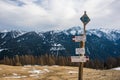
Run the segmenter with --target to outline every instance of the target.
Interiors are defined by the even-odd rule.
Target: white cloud
[[[119,24],[118,20],[116,21],[113,20],[113,23],[111,24],[110,25],[111,21],[110,22],[108,21],[112,18],[114,12],[119,12],[117,11],[120,9],[115,7],[120,4],[118,4],[119,1],[117,0],[14,0],[16,1],[10,0],[0,0],[0,26],[7,26],[5,27],[0,27],[0,29],[10,29],[7,27],[13,26],[15,26],[10,28],[13,29],[14,28],[33,30],[42,30],[59,29],[63,29],[71,27],[71,26],[82,25],[82,24],[79,19],[79,17],[83,15],[84,10],[86,10],[91,19],[91,21],[88,26],[92,27],[93,28],[97,26],[104,26],[106,27],[112,25],[112,24],[117,27],[119,26]],[[113,3],[117,3],[117,4],[118,5],[113,5]],[[107,21],[103,21],[104,18]],[[111,18],[110,17],[111,15]],[[107,23],[107,26],[106,25]]]

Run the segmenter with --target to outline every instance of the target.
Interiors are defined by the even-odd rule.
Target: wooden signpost
[[[85,62],[89,60],[89,58],[84,55],[85,53],[85,45],[86,37],[86,33],[85,28],[86,30],[86,23],[87,25],[90,20],[86,13],[86,12],[85,10],[84,14],[80,19],[83,23],[83,28],[84,26],[83,31],[84,32],[82,36],[75,36],[73,39],[73,41],[78,42],[80,42],[80,48],[76,48],[76,54],[80,55],[78,56],[71,56],[71,61],[74,62],[79,62],[79,69],[78,80],[83,80],[83,69],[84,63],[82,62]]]

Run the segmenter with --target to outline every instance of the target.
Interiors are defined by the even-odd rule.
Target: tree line
[[[12,65],[15,66],[30,65],[51,65],[49,66],[53,65],[68,66],[79,66],[79,63],[75,63],[71,62],[71,57],[69,56],[58,56],[47,54],[39,56],[27,55],[17,55],[13,57],[11,57],[5,56],[3,60],[0,60],[0,64]],[[92,60],[90,60],[87,62],[86,62],[84,66],[88,68],[101,69],[109,69],[114,67],[118,67],[119,66],[120,68],[120,57],[114,58],[115,57],[111,57],[107,58],[107,59],[103,61],[103,60],[96,59]]]

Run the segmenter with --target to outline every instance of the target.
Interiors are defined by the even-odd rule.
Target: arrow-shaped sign
[[[89,57],[83,56],[71,56],[71,62],[85,62],[89,60]]]
[[[74,36],[72,40],[76,42],[79,42],[84,41],[85,42],[86,41],[86,37],[84,35],[82,36]]]

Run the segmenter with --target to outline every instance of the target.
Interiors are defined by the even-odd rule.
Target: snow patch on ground
[[[34,65],[35,67],[40,65]]]
[[[112,68],[112,70],[120,70],[120,67],[116,67],[118,68]]]
[[[8,77],[4,77],[7,78],[21,78],[21,76],[10,76]]]
[[[46,72],[51,72],[47,69],[42,69]]]
[[[10,78],[8,79],[12,78],[16,78],[17,79],[22,78],[26,78],[28,76],[21,76],[16,73],[12,73],[12,76],[7,76],[4,78]]]
[[[39,78],[40,75],[43,74],[50,72],[49,70],[45,68],[46,69],[40,70],[33,68],[34,69],[27,72],[31,74],[28,76],[32,77]]]
[[[23,67],[22,69],[27,70],[25,69],[29,69],[30,68]]]
[[[22,78],[26,78],[28,76],[9,76],[4,78],[10,78],[8,79],[13,78],[18,78],[16,79]]]
[[[51,72],[46,68],[42,70],[40,70],[33,68],[32,70],[28,71],[28,73],[35,74],[44,74],[42,73]]]
[[[24,70],[29,69],[33,66],[29,65],[24,65],[22,68]]]
[[[28,76],[33,77],[39,78],[39,75],[37,74],[31,74]]]
[[[24,67],[33,67],[30,65],[24,65]]]
[[[15,73],[11,73],[15,76],[19,75],[16,73]]]
[[[72,74],[77,74],[79,72],[75,71],[70,71],[67,73]]]
[[[30,70],[32,71],[28,71],[28,73],[36,74],[40,74],[45,72],[41,70]]]

